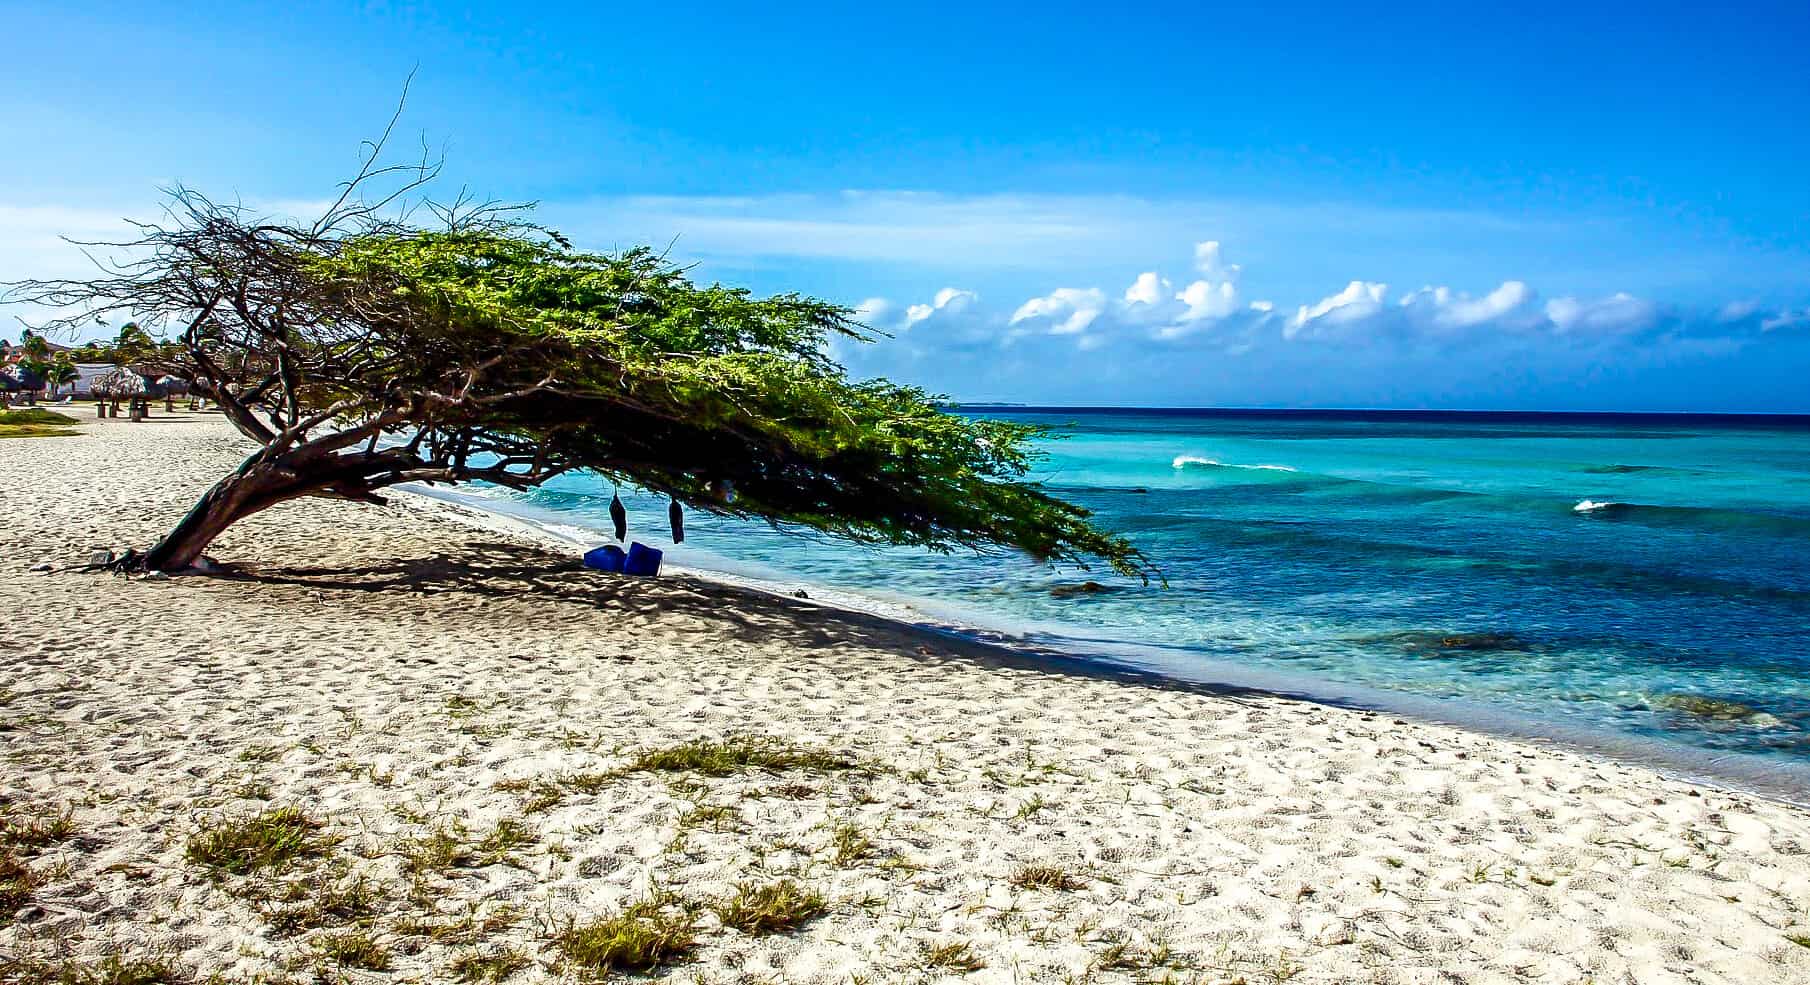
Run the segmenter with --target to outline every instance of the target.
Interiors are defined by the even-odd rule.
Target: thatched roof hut
[[[109,398],[127,398],[135,396],[146,395],[151,388],[143,376],[124,367],[119,367],[100,376],[93,381],[91,389],[95,396]]]

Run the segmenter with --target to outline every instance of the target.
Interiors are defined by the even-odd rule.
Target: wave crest
[[[1243,469],[1288,472],[1297,472],[1295,468],[1283,465],[1263,464],[1248,464],[1226,463],[1213,459],[1190,455],[1179,455],[1172,460],[1172,468],[1178,470],[1190,467]]]

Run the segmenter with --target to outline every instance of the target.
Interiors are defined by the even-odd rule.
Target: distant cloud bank
[[[1660,334],[1747,337],[1810,326],[1810,309],[1769,309],[1753,301],[1732,301],[1715,310],[1693,311],[1620,291],[1596,298],[1565,295],[1546,298],[1525,281],[1509,280],[1478,296],[1440,284],[1398,293],[1385,283],[1355,279],[1328,295],[1286,309],[1267,299],[1246,299],[1240,287],[1241,266],[1226,262],[1223,244],[1209,240],[1195,244],[1192,277],[1180,285],[1156,270],[1139,272],[1121,292],[1094,286],[1060,286],[998,311],[982,307],[974,291],[945,286],[927,303],[903,305],[879,297],[863,302],[858,312],[871,326],[888,332],[907,331],[934,318],[970,343],[991,339],[1002,348],[1034,335],[1068,339],[1080,350],[1098,349],[1118,340],[1141,340],[1155,345],[1204,338],[1232,351],[1247,349],[1265,338],[1297,344],[1412,340],[1457,344],[1468,338],[1499,338],[1610,340]]]

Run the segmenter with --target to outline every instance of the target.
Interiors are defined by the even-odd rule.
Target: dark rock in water
[[[1526,650],[1526,645],[1520,638],[1510,633],[1488,632],[1482,633],[1446,635],[1439,639],[1440,649],[1477,651]]]
[[[1472,653],[1495,652],[1531,652],[1536,648],[1528,641],[1512,633],[1504,632],[1446,633],[1415,631],[1368,638],[1374,642],[1388,642],[1424,656],[1435,656],[1461,652]]]
[[[1133,494],[1149,494],[1149,489],[1142,487],[1136,487],[1129,490],[1128,491]]]
[[[1117,590],[1112,587],[1090,580],[1078,584],[1064,585],[1059,585],[1050,589],[1050,596],[1057,598],[1065,598],[1089,595],[1105,594]]]
[[[1680,693],[1655,695],[1651,702],[1653,707],[1683,714],[1708,721],[1738,723],[1762,727],[1773,727],[1783,723],[1775,716],[1739,702],[1699,695]]]

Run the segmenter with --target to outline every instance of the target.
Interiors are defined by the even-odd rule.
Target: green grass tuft
[[[313,878],[288,885],[280,901],[299,905],[280,908],[268,907],[261,911],[261,916],[274,932],[286,935],[318,928],[368,924],[377,914],[382,895],[362,876],[353,876],[337,881],[327,878]]]
[[[1010,884],[1016,888],[1030,890],[1074,891],[1085,887],[1085,882],[1073,875],[1063,867],[1046,864],[1027,864],[1016,869],[1009,878]]]
[[[618,915],[583,923],[573,923],[553,938],[554,947],[571,963],[593,971],[640,971],[671,965],[687,959],[696,950],[695,923],[690,912],[672,897],[656,894],[629,906]]]
[[[0,851],[0,929],[10,925],[18,912],[30,901],[32,892],[40,885],[38,877],[29,866],[10,851]]]
[[[314,943],[316,951],[324,958],[340,966],[375,971],[386,971],[390,965],[390,953],[377,944],[367,933],[360,931],[351,931],[342,933],[326,935],[316,939]]]
[[[472,983],[500,983],[529,966],[530,960],[519,951],[506,947],[495,950],[474,950],[461,955],[452,962],[451,970],[460,981]]]
[[[839,866],[847,866],[872,857],[875,853],[875,845],[862,829],[852,823],[840,822],[831,831],[831,847],[833,851],[833,863]]]
[[[727,776],[754,770],[774,772],[801,771],[822,773],[854,770],[860,767],[853,757],[846,754],[791,744],[778,739],[755,736],[738,736],[719,741],[700,739],[638,753],[617,773],[622,774],[649,771],[676,772],[695,772],[710,776]]]
[[[39,851],[68,840],[74,835],[73,817],[70,811],[58,814],[33,816],[21,818],[10,814],[0,820],[0,848],[13,849],[29,852]]]
[[[739,884],[735,894],[714,904],[712,908],[724,925],[754,936],[760,936],[791,931],[826,912],[825,901],[821,894],[787,879],[765,885]]]
[[[294,860],[321,856],[333,842],[320,834],[322,823],[308,816],[301,808],[290,806],[270,809],[246,818],[230,819],[204,826],[188,843],[186,857],[192,863],[209,868],[216,874],[242,875],[263,869],[281,869]]]
[[[923,960],[926,966],[960,972],[971,972],[985,968],[985,961],[975,954],[967,941],[954,941],[938,945],[925,945]]]
[[[96,963],[79,963],[69,960],[58,964],[0,958],[0,981],[13,985],[175,985],[189,980],[167,961],[159,958],[125,958],[118,955],[110,955]]]

